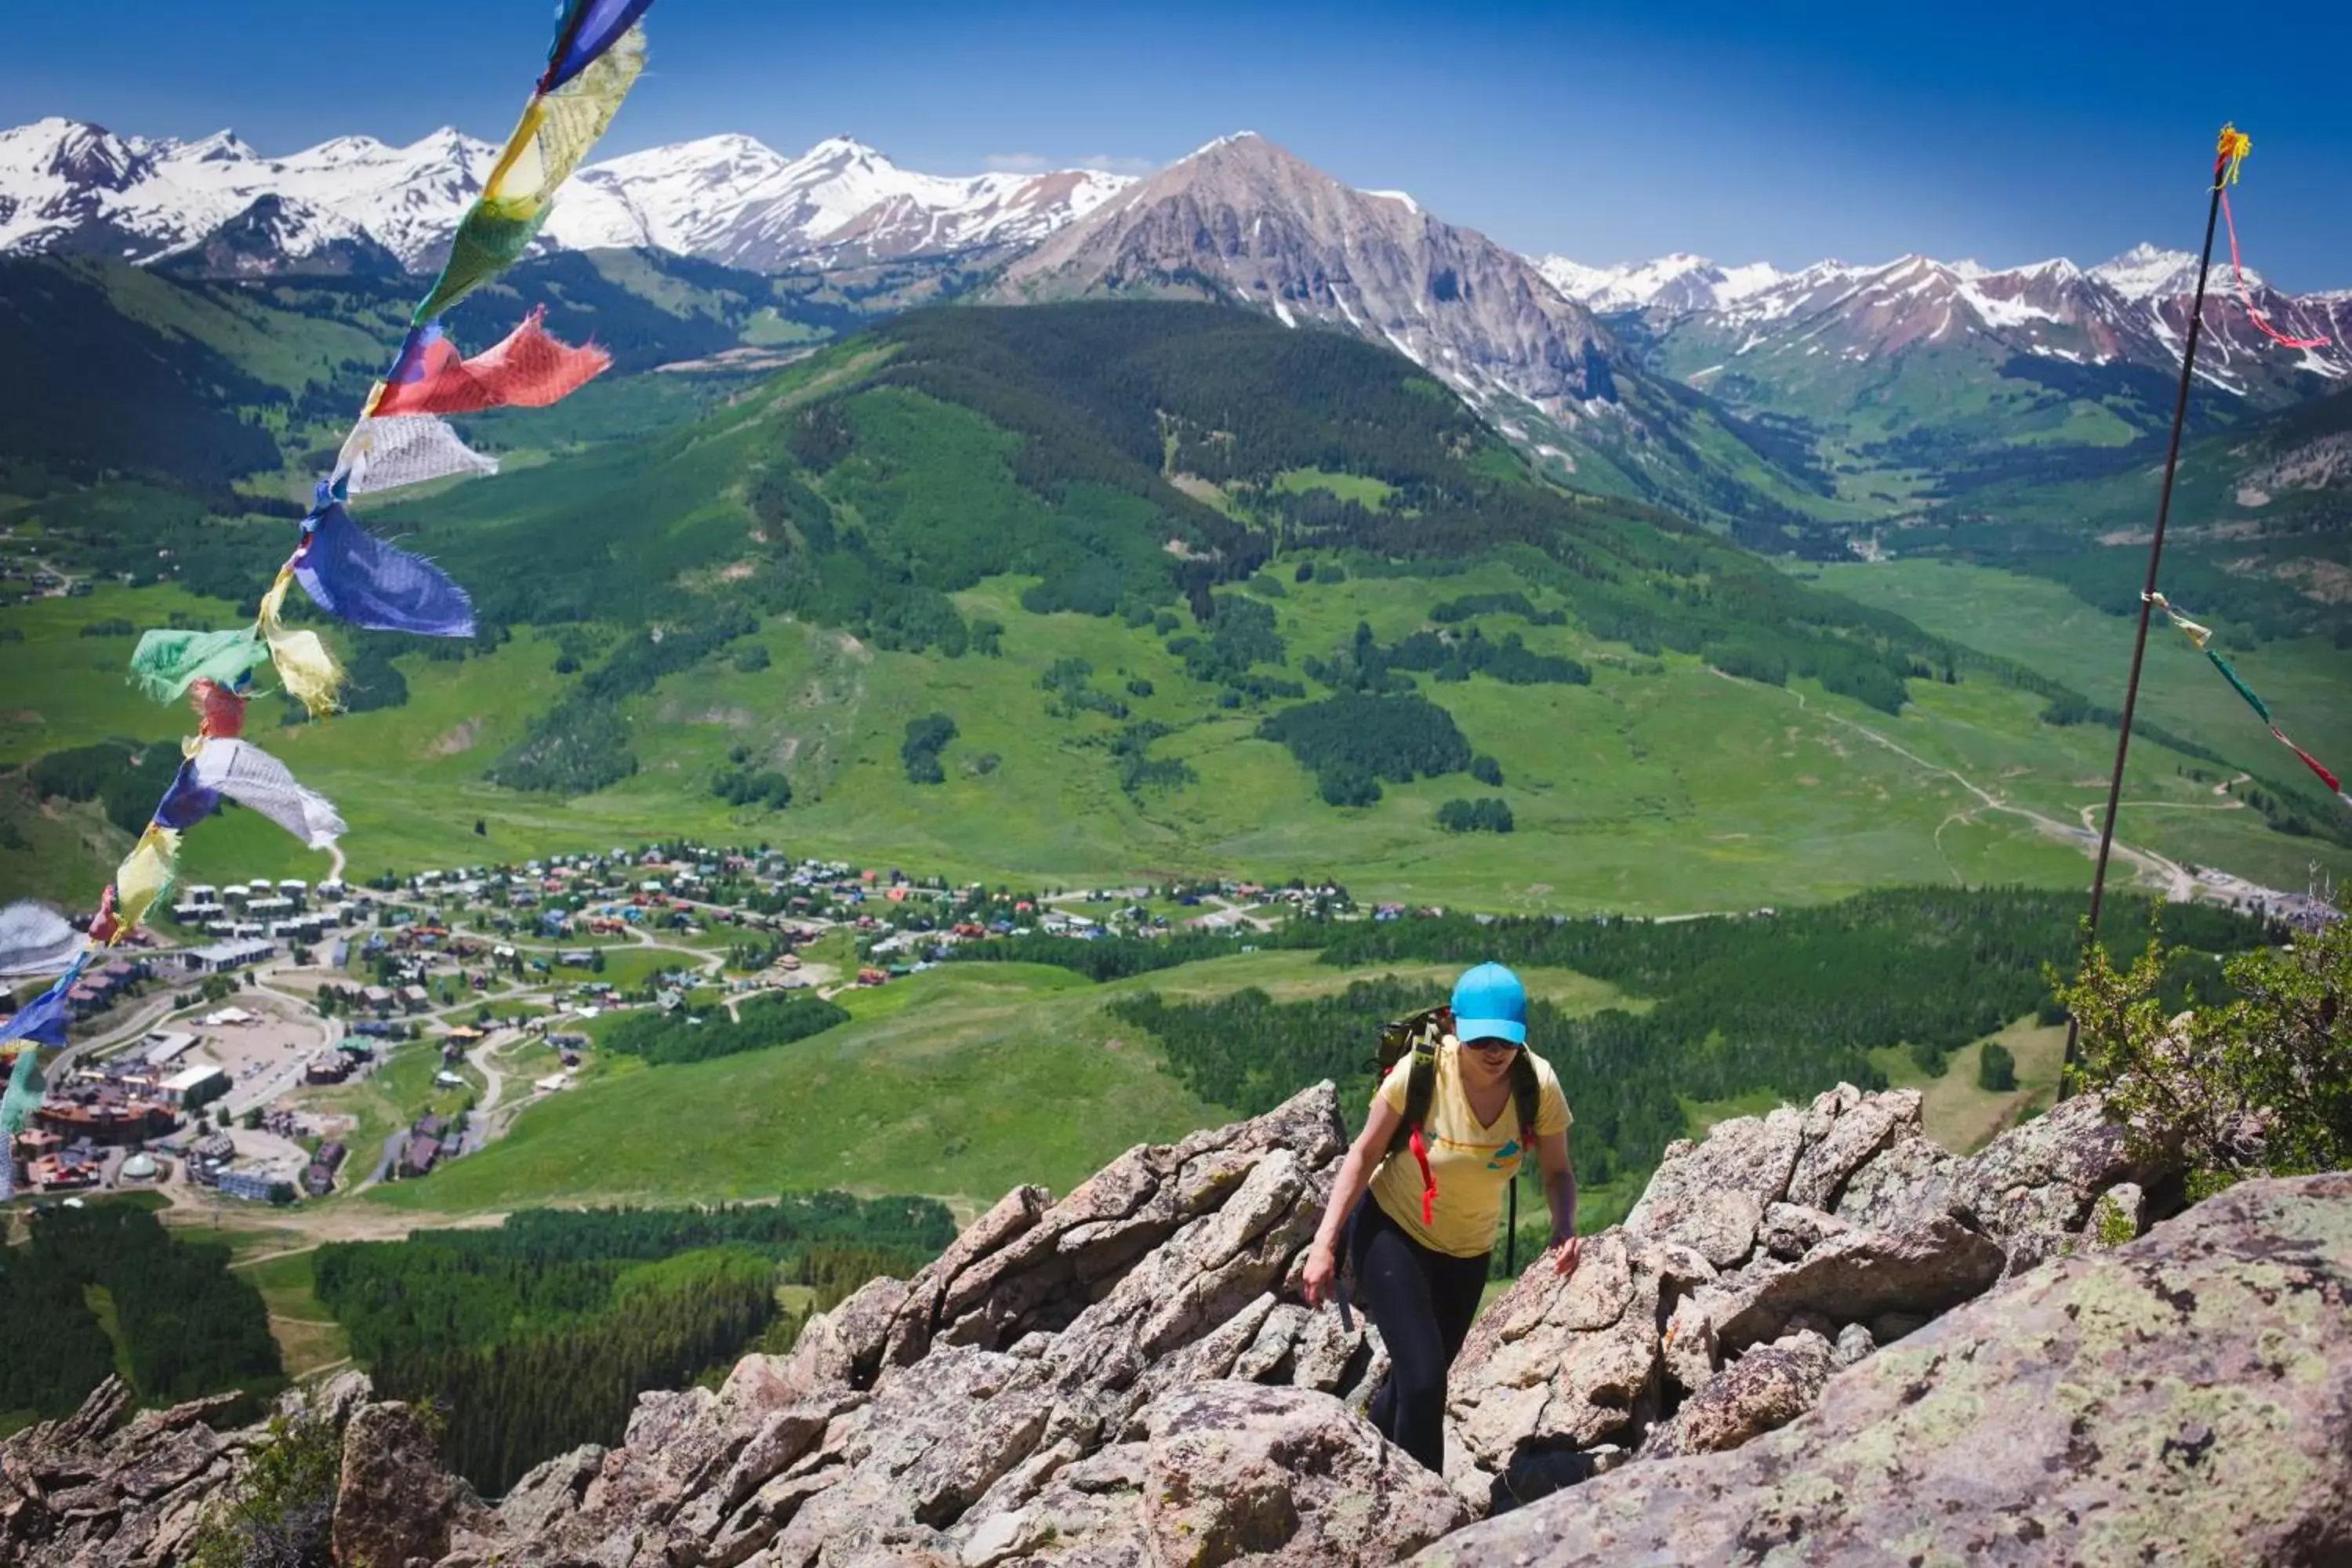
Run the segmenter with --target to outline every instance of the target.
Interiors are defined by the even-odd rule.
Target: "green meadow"
[[[1903,614],[1928,631],[2013,658],[2077,689],[2096,702],[2121,707],[2137,622],[2104,613],[2049,580],[1948,560],[1897,560],[1815,567],[1822,584],[1861,603]],[[2267,772],[2299,772],[2299,764],[2272,741],[2257,717],[2195,647],[2159,614],[2153,617],[2139,701],[2141,716]],[[2352,650],[2309,636],[2267,640],[2252,648],[2224,648],[2224,655],[2271,707],[2288,732],[2323,759],[2352,755]],[[2226,635],[2232,626],[2221,617],[2201,613],[2199,618]]]
[[[1338,879],[1360,897],[1519,910],[1687,912],[1816,900],[1895,881],[2080,883],[2084,855],[1975,794],[2067,823],[2103,800],[2113,731],[2041,723],[2041,699],[1974,676],[1955,686],[1917,679],[1898,719],[1793,678],[1785,688],[1727,678],[1687,655],[1645,657],[1568,626],[1480,616],[1480,630],[1589,664],[1589,686],[1414,679],[1505,775],[1494,791],[1459,774],[1388,785],[1371,806],[1333,808],[1287,750],[1255,734],[1263,708],[1225,709],[1150,631],[1111,618],[1022,609],[1023,579],[1004,577],[954,596],[960,611],[1003,625],[1001,658],[894,652],[782,616],[761,623],[761,669],[729,655],[670,676],[624,709],[640,770],[606,790],[564,798],[490,784],[483,771],[564,688],[554,637],[526,627],[489,654],[450,662],[403,655],[406,704],[280,727],[281,702],[256,700],[247,732],[341,807],[352,875],[507,860],[684,833],[993,880],[1069,883],[1198,873]],[[130,636],[80,637],[84,624],[231,621],[234,607],[158,586],[0,608],[40,706],[0,715],[0,763],[111,737],[168,744],[186,725],[124,684]],[[1829,569],[1824,584],[2095,690],[2127,649],[2127,628],[2042,584],[1969,568],[1899,563]],[[2277,886],[2301,887],[2308,860],[2352,874],[2352,857],[2333,844],[2284,837],[2189,773],[2204,764],[2142,739],[2133,749],[2125,840]],[[1534,591],[1507,565],[1490,563],[1440,581],[1371,576],[1288,584],[1270,603],[1291,665],[1340,649],[1360,621],[1386,642],[1422,629],[1435,601],[1476,592]],[[2177,636],[2151,649],[2147,713],[2276,777],[2286,757]],[[128,842],[89,808],[4,804],[20,830],[0,851],[8,883],[72,900]],[[2319,751],[2352,728],[2326,689],[2347,657],[2306,639],[2246,654],[2241,666]],[[192,880],[322,874],[323,860],[250,814],[232,811],[188,835],[183,873]],[[1149,754],[1184,763],[1193,778],[1180,787],[1123,790],[1111,741],[1139,719],[1166,727]],[[739,750],[793,779],[790,807],[738,809],[710,795],[709,780]],[[936,711],[956,721],[939,785],[909,783],[898,755],[908,722]],[[1129,719],[1062,710],[1041,679],[1072,658],[1092,666],[1091,687],[1128,704]],[[1447,834],[1434,821],[1444,801],[1492,795],[1509,802],[1515,833]]]
[[[865,1194],[919,1192],[947,1199],[967,1218],[1023,1181],[1065,1192],[1127,1149],[1232,1121],[1232,1111],[1197,1100],[1165,1071],[1153,1041],[1108,1016],[1109,1003],[1142,991],[1203,999],[1255,984],[1281,1001],[1332,994],[1360,977],[1296,951],[1238,954],[1099,986],[1060,968],[1011,964],[950,965],[839,997],[852,1021],[801,1042],[709,1062],[647,1068],[635,1058],[610,1058],[592,1079],[530,1110],[504,1140],[425,1179],[373,1189],[361,1202],[440,1214],[492,1212],[541,1204],[716,1202],[806,1187],[839,1187]],[[1567,971],[1530,970],[1529,989],[1576,1013],[1624,1004],[1613,987]],[[1436,983],[1453,975],[1434,965],[1399,965],[1371,973]]]

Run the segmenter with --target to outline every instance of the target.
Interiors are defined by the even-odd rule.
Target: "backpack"
[[[1437,1048],[1454,1025],[1451,1007],[1442,1005],[1381,1025],[1377,1068],[1381,1083],[1398,1062],[1411,1056],[1404,1113],[1388,1150],[1391,1156],[1409,1148],[1423,1174],[1423,1212],[1424,1225],[1433,1223],[1436,1187],[1423,1131],[1434,1094]],[[1519,1126],[1519,1142],[1523,1150],[1532,1145],[1539,1100],[1539,1082],[1528,1052],[1524,1047],[1515,1054],[1511,1070],[1511,1088]]]

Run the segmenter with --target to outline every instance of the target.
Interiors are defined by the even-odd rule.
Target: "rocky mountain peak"
[[[271,194],[257,197],[251,205],[203,237],[156,258],[154,266],[181,275],[214,278],[399,276],[404,269],[399,258],[372,238],[357,225],[299,198]]]
[[[50,117],[8,135],[21,136],[24,148],[36,152],[39,171],[58,180],[103,190],[125,190],[146,171],[146,161],[126,141],[96,124]],[[11,149],[0,145],[0,157],[6,157]]]
[[[1024,300],[1133,294],[1211,296],[1253,306],[1293,326],[1308,320],[1397,348],[1475,401],[1536,405],[1564,422],[1580,418],[1587,403],[1613,397],[1610,357],[1613,345],[1584,308],[1564,299],[1530,263],[1475,232],[1443,223],[1409,198],[1355,190],[1261,135],[1225,136],[1128,188],[1012,264],[999,287],[1000,299]]]

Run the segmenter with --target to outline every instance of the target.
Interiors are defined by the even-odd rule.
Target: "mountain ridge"
[[[735,265],[774,270],[809,257],[889,258],[932,251],[981,251],[1032,242],[1118,190],[1129,177],[1089,170],[945,177],[906,171],[877,151],[844,136],[825,139],[797,158],[784,158],[749,136],[718,135],[602,161],[577,172],[545,235],[551,248],[650,246]],[[54,117],[0,132],[0,254],[98,252],[143,262],[194,247],[266,195],[299,200],[363,231],[414,271],[434,267],[499,154],[496,146],[445,126],[404,147],[350,134],[280,157],[264,157],[227,130],[191,142],[120,136],[95,124]]]
[[[1911,254],[1884,263],[1853,265],[1829,259],[1787,273],[1762,263],[1726,269],[1704,257],[1678,254],[1631,266],[1594,268],[1557,255],[1536,261],[1549,281],[1602,315],[1638,314],[1654,336],[1690,340],[1701,353],[1730,360],[1829,353],[1855,362],[1957,335],[1979,334],[2014,352],[2092,365],[2123,364],[2178,372],[2197,277],[2197,256],[2143,244],[2087,268],[2062,256],[2004,269]],[[2310,384],[2352,384],[2352,293],[2288,294],[2246,268],[2242,300],[2225,260],[2208,279],[2200,375],[2214,388],[2273,407],[2310,395]],[[2284,351],[2249,318],[2248,301],[2287,336],[2329,340],[2317,349]]]

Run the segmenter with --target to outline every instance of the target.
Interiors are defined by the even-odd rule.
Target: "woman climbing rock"
[[[1525,987],[1511,970],[1490,962],[1461,975],[1448,1008],[1426,1021],[1426,1048],[1408,1051],[1389,1069],[1372,1100],[1365,1127],[1343,1160],[1303,1279],[1307,1300],[1318,1307],[1334,1294],[1344,1244],[1361,1303],[1380,1329],[1392,1368],[1369,1409],[1374,1426],[1429,1469],[1441,1469],[1446,1375],[1469,1331],[1485,1286],[1501,1200],[1532,1145],[1537,1154],[1552,1217],[1551,1267],[1564,1277],[1577,1267],[1576,1189],[1567,1147],[1570,1113],[1552,1068],[1527,1047]]]

